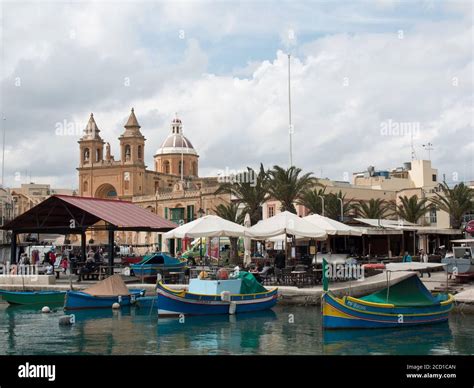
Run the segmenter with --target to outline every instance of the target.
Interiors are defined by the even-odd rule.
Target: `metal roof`
[[[45,231],[72,232],[92,227],[100,221],[107,223],[102,227],[117,230],[168,231],[178,226],[174,223],[165,219],[128,201],[114,200],[62,195],[54,195],[14,219],[1,228],[21,232],[36,232]]]

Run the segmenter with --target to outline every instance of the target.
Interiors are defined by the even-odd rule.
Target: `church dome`
[[[172,119],[171,128],[171,132],[163,142],[160,147],[156,152],[155,155],[172,154],[188,154],[197,155],[197,153],[189,139],[184,136],[182,132],[182,121],[178,118]]]

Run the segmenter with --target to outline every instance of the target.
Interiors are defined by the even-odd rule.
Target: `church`
[[[112,155],[111,145],[102,138],[93,114],[91,114],[83,135],[79,140],[80,158],[78,170],[79,176],[79,195],[87,197],[127,200],[178,224],[186,223],[206,214],[212,214],[217,205],[231,202],[230,194],[214,195],[220,183],[216,177],[199,177],[199,155],[188,138],[183,135],[183,123],[177,116],[171,121],[170,130],[168,135],[154,154],[152,170],[145,164],[145,152],[146,140],[142,133],[133,107],[119,139],[119,156]],[[117,236],[119,244],[130,245],[150,244],[158,243],[159,236],[153,236],[149,233],[139,233],[129,232]],[[177,249],[181,249],[179,241]]]

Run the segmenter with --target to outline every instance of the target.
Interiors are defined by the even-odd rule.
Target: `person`
[[[402,262],[412,262],[412,258],[408,252],[409,251],[406,251],[404,256],[403,257]]]
[[[54,265],[56,261],[56,255],[53,249],[52,248],[49,256],[50,260],[50,262],[54,268]]]
[[[60,262],[60,264],[59,264],[62,269],[63,272],[66,273],[68,266],[68,261],[67,256],[63,256]]]
[[[79,270],[78,282],[80,282],[84,277],[84,275],[92,273],[96,268],[96,264],[94,261],[93,257],[88,257],[86,260],[84,267]]]
[[[275,257],[275,264],[276,268],[281,269],[285,268],[285,262],[286,260],[285,255],[282,250],[279,250]]]
[[[99,263],[102,261],[102,257],[101,253],[99,249],[97,249],[93,256],[94,262]]]
[[[420,259],[421,259],[420,261],[424,263],[428,263],[429,258],[427,254],[424,250],[425,249],[420,249]]]
[[[220,280],[227,280],[229,277],[229,275],[226,269],[224,268],[220,268],[217,272],[217,279]]]
[[[46,267],[46,275],[53,275],[54,273],[54,268],[52,264],[50,263],[48,263]]]

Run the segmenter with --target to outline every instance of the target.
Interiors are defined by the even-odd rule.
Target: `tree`
[[[400,204],[393,203],[392,206],[395,214],[399,217],[404,220],[412,223],[417,224],[419,219],[425,215],[428,211],[430,209],[426,206],[428,199],[426,198],[419,199],[417,195],[414,195],[410,197],[404,196],[400,198]]]
[[[281,203],[280,211],[288,211],[296,214],[296,209],[294,204],[300,201],[304,192],[308,191],[315,183],[315,179],[312,175],[312,173],[308,173],[301,175],[302,170],[294,166],[287,169],[285,169],[279,166],[274,166],[272,170],[268,171],[269,182],[268,191],[270,196]]]
[[[352,199],[346,201],[346,195],[340,191],[337,193],[328,193],[325,197],[325,216],[326,216],[335,220],[340,220],[342,223],[341,216],[341,199],[343,203],[342,216],[347,215],[352,208]]]
[[[237,175],[230,181],[222,183],[216,191],[215,194],[229,193],[236,197],[238,203],[242,203],[244,207],[242,214],[249,213],[252,225],[253,225],[262,219],[262,206],[266,201],[268,194],[268,177],[261,163],[259,172],[257,173],[252,168],[248,167],[246,173]]]
[[[357,201],[353,206],[353,208],[358,216],[363,218],[374,219],[384,218],[389,213],[391,209],[387,202],[381,199],[370,199],[369,201],[365,201],[361,200]]]
[[[465,214],[473,210],[474,190],[470,188],[463,183],[462,182],[456,185],[452,188],[449,187],[445,181],[439,185],[441,192],[442,193],[436,192],[434,198],[430,198],[430,200],[437,208],[446,212],[449,214],[451,227],[458,230],[461,226]]]
[[[308,190],[303,193],[299,202],[302,205],[312,214],[323,214],[323,200],[321,198],[325,198],[326,194],[325,195],[326,186],[318,189],[312,189]],[[325,203],[324,207],[326,207]]]
[[[239,213],[239,204],[236,202],[232,202],[228,204],[219,204],[214,210],[217,216],[218,216],[229,221],[241,224],[243,223],[244,213]],[[238,264],[238,237],[230,237],[231,252],[230,253],[230,264],[234,265]]]

